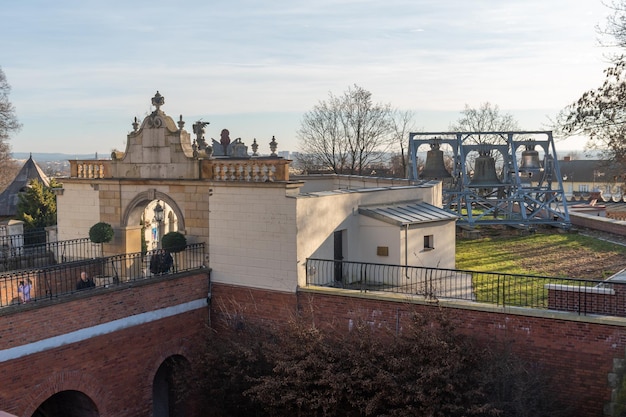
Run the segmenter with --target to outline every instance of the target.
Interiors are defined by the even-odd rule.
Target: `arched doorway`
[[[153,189],[136,194],[135,198],[126,206],[122,219],[122,227],[131,228],[141,226],[141,230],[136,229],[137,234],[124,236],[127,242],[137,242],[133,245],[127,244],[126,252],[131,252],[148,251],[157,249],[159,238],[169,231],[178,231],[184,234],[185,226],[185,221],[182,211],[174,199],[162,192]],[[157,205],[161,207],[162,211],[162,219],[160,222],[156,219],[155,212]]]
[[[70,390],[66,390],[55,394],[50,397],[41,404],[33,414],[32,417],[99,417],[99,412],[94,402],[86,395],[80,391]]]
[[[153,200],[146,205],[141,216],[142,233],[142,251],[145,250],[151,251],[160,248],[160,242],[163,236],[168,233],[174,231],[178,231],[178,219],[173,209],[165,201],[157,200]],[[145,248],[143,245],[145,241]]]
[[[169,357],[164,361],[156,372],[153,383],[153,417],[184,417],[188,415],[187,404],[181,400],[184,387],[184,376],[189,369],[189,362],[183,357],[179,355]]]

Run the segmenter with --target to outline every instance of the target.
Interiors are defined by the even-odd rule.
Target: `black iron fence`
[[[626,282],[578,279],[488,272],[367,263],[309,258],[306,264],[306,285],[342,288],[364,292],[377,291],[416,295],[432,300],[441,299],[452,299],[493,304],[501,306],[509,306],[567,311],[576,312],[580,314],[594,314],[620,316],[626,316]]]
[[[29,269],[0,273],[0,307],[18,304],[35,302],[100,287],[108,288],[122,283],[148,279],[166,274],[203,269],[205,253],[203,243],[187,245],[184,251],[171,254],[171,262],[160,262],[161,255],[155,251],[144,253],[132,253],[65,263],[34,269]],[[83,271],[88,278],[88,283],[79,285]],[[159,259],[159,268],[155,268],[154,263]]]
[[[100,244],[94,244],[87,238],[83,238],[53,242],[31,243],[33,239],[28,239],[29,234],[17,235],[0,236],[0,271],[6,271],[40,267],[57,264],[98,257],[102,256],[102,248]]]

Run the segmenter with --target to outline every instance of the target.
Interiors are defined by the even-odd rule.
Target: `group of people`
[[[25,279],[27,280],[20,280],[18,284],[18,290],[17,288],[19,303],[27,303],[31,301],[32,297],[31,293],[33,289],[32,282],[30,278]],[[78,281],[76,285],[76,290],[81,290],[95,287],[95,283],[92,279],[88,277],[87,273],[83,271],[80,275],[80,279]]]
[[[164,249],[160,249],[153,254],[150,259],[150,272],[155,275],[164,274],[169,273],[171,268],[173,264],[173,259],[170,253]]]
[[[173,263],[173,259],[170,253],[162,249],[160,249],[153,254],[150,260],[150,270],[152,274],[156,275],[169,273]],[[32,282],[29,277],[28,279],[19,281],[18,288],[18,297],[20,303],[26,303],[31,301]],[[82,271],[76,285],[76,290],[83,290],[96,287],[96,284],[88,275],[85,271]]]

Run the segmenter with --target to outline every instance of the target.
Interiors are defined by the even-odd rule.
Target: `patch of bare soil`
[[[549,276],[564,276],[582,279],[604,279],[626,268],[626,253],[619,250],[626,246],[626,236],[603,232],[591,229],[577,228],[570,231],[546,227],[539,229],[535,233],[551,234],[576,233],[605,241],[618,250],[608,250],[600,252],[584,247],[543,246],[531,247],[522,241],[510,241],[506,244],[511,250],[520,255],[522,266],[533,274]],[[508,233],[512,236],[518,236],[521,231],[509,228],[493,231],[499,237],[505,237]]]

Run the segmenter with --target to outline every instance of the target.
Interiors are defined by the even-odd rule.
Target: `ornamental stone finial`
[[[252,143],[251,147],[253,151],[253,156],[258,156],[257,150],[258,152],[258,146],[259,146],[256,140],[256,138],[254,138],[253,145]]]
[[[151,100],[153,106],[154,105],[156,108],[157,113],[160,109],[160,106],[164,105],[165,101],[164,97],[160,94],[158,90],[157,91],[155,95]]]
[[[277,156],[276,152],[277,148],[277,143],[274,136],[273,135],[272,140],[270,143],[271,156]]]

